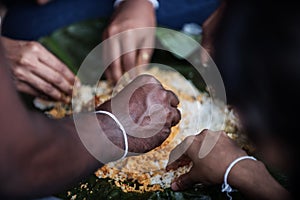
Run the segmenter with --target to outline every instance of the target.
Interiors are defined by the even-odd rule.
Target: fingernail
[[[180,189],[179,188],[176,182],[173,182],[171,185],[172,190],[176,191]]]

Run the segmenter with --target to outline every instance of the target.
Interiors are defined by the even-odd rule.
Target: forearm
[[[0,99],[0,118],[1,122],[0,133],[1,140],[0,151],[0,196],[3,195],[14,198],[21,197],[26,197],[51,194],[60,191],[66,187],[93,172],[96,168],[101,166],[101,163],[96,160],[86,149],[79,137],[73,119],[52,120],[41,114],[30,112],[25,109],[17,95],[16,91],[9,74],[7,65],[5,63],[1,53],[0,56],[1,65],[0,70],[1,89],[2,95]],[[91,115],[83,115],[81,121],[86,131],[82,133],[89,138],[90,135],[97,134],[90,131],[92,126],[91,123],[95,122]],[[113,159],[116,157],[116,152],[108,151],[108,147],[102,145],[101,141],[94,140],[94,144],[98,147],[97,151],[106,156],[106,160]],[[109,132],[118,134],[118,130]]]
[[[236,164],[232,169],[230,173],[228,178],[229,184],[236,188],[245,195],[248,199],[289,199],[290,197],[288,191],[279,184],[271,175],[268,171],[263,163],[259,161],[247,160],[243,160]]]
[[[74,125],[71,120],[64,120],[60,122],[49,121],[36,114],[32,119],[36,126],[23,130],[13,144],[6,143],[7,147],[16,145],[1,162],[6,163],[6,168],[1,172],[5,174],[1,181],[3,183],[0,189],[8,195],[25,196],[47,195],[61,190],[92,172],[100,165],[87,151],[82,144],[76,132]]]

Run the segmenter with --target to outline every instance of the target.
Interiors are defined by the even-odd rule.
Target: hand
[[[40,44],[37,42],[19,41],[10,39],[5,37],[0,37],[3,43],[6,50],[5,54],[11,63],[11,68],[14,76],[17,89],[22,92],[35,96],[45,98],[49,98],[60,101],[65,101],[67,100],[66,96],[72,95],[72,90],[75,77],[73,73],[60,61]]]
[[[109,38],[121,32],[128,31],[125,36],[121,38],[111,39],[110,44],[106,46],[104,51],[107,57],[114,57],[119,58],[113,62],[105,72],[106,78],[114,83],[116,83],[121,76],[126,72],[138,65],[142,65],[148,63],[151,57],[153,50],[144,48],[151,45],[154,43],[154,31],[149,31],[149,29],[142,31],[129,31],[132,29],[148,27],[156,27],[156,22],[155,11],[152,4],[148,1],[142,0],[126,0],[119,5],[116,9],[111,20],[110,24],[104,32],[103,37],[104,40]],[[122,51],[123,52],[127,52],[130,51],[130,52],[123,55]],[[136,71],[135,75],[138,73]]]
[[[149,75],[140,75],[114,97],[110,100],[101,105],[95,110],[105,110],[113,113],[124,127],[128,136],[129,152],[142,153],[149,151],[158,146],[169,136],[171,127],[177,124],[180,120],[181,115],[177,107],[179,101],[173,92],[164,89],[160,83],[153,77]],[[118,133],[118,138],[111,138],[111,142],[118,141],[123,141],[123,137],[121,133]],[[104,126],[108,127],[111,126],[107,124]],[[112,119],[110,123],[114,123]],[[111,127],[116,126],[112,124]]]
[[[168,167],[167,165],[167,170],[175,169],[179,167],[183,160],[185,164],[187,160],[193,161],[193,165],[191,169],[188,173],[181,176],[173,182],[171,186],[174,191],[187,189],[196,183],[211,184],[221,184],[223,181],[223,177],[227,168],[232,161],[241,156],[246,155],[246,152],[241,149],[234,141],[227,136],[225,132],[216,132],[205,130],[199,134],[195,136],[189,136],[171,152]],[[206,148],[201,146],[206,139]],[[207,146],[211,144],[215,146]],[[183,153],[183,155],[179,157],[180,154]],[[200,148],[202,152],[199,153]],[[202,153],[205,152],[206,156]],[[217,143],[212,142],[213,140]]]
[[[207,52],[202,51],[200,57],[201,55],[201,60],[203,65],[207,65],[207,64],[209,60],[209,56],[212,57],[214,56],[214,41],[216,36],[217,30],[223,15],[224,11],[226,8],[226,2],[224,1],[223,0],[221,4],[218,8],[218,9],[213,12],[204,22],[202,26],[203,31],[201,45],[206,51]]]

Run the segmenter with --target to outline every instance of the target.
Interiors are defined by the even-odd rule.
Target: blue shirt
[[[113,12],[113,0],[53,0],[49,3],[42,6],[38,5],[32,0],[16,1],[7,1],[7,12],[5,18],[3,19],[2,32],[3,35],[14,39],[31,40],[36,40],[41,37],[48,35],[57,29],[79,21],[104,17],[108,19]],[[159,0],[160,6],[156,11],[157,22],[159,26],[175,29],[181,29],[185,23],[196,23],[201,25],[220,4],[220,0]]]

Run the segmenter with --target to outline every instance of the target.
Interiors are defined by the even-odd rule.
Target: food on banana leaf
[[[197,134],[204,129],[219,130],[224,130],[232,139],[236,140],[241,147],[250,152],[254,150],[243,133],[238,118],[230,107],[219,102],[213,101],[207,93],[199,91],[192,83],[176,72],[163,70],[156,68],[152,68],[145,73],[154,75],[163,85],[167,89],[172,90],[178,97],[180,101],[179,106],[182,116],[182,118],[178,125],[171,129],[171,134],[162,145],[147,153],[141,155],[128,157],[117,161],[108,163],[96,171],[95,174],[99,179],[109,179],[113,181],[114,185],[120,188],[124,192],[133,192],[142,193],[152,191],[162,191],[170,187],[172,181],[181,175],[188,172],[191,167],[191,163],[173,170],[167,171],[165,170],[171,150],[187,137],[187,136]],[[98,87],[95,88],[87,85],[82,86],[74,93],[75,97],[73,103],[74,110],[71,110],[71,106],[60,103],[54,104],[52,109],[45,112],[52,117],[59,118],[69,115],[73,112],[80,112],[93,110],[95,106],[99,105],[111,97],[113,90],[112,86],[105,81],[100,81]],[[125,85],[120,85],[119,90]]]

